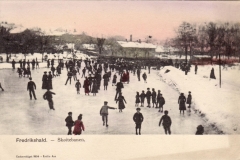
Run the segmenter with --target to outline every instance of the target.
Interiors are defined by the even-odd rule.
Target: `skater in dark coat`
[[[144,107],[144,101],[146,96],[143,90],[142,93],[140,95],[141,102],[141,106],[139,107]]]
[[[86,70],[85,66],[82,71],[82,78],[85,77]]]
[[[22,68],[22,60],[19,60],[20,68]]]
[[[210,79],[216,79],[214,72],[214,68],[212,68],[210,74]]]
[[[80,93],[81,84],[78,79],[75,85],[75,86],[77,90],[77,94],[81,94]]]
[[[142,78],[143,78],[145,83],[147,83],[146,79],[147,81],[147,76],[145,72],[144,73],[142,76]]]
[[[35,100],[37,100],[34,89],[36,90],[36,84],[33,82],[31,77],[29,78],[30,82],[29,80],[27,87],[27,91],[29,91],[30,100],[32,100],[32,93],[33,95]]]
[[[47,62],[47,68],[51,67],[50,66],[50,59],[48,59]]]
[[[48,89],[53,89],[52,83],[52,79],[53,77],[51,73],[51,72],[50,70],[47,78],[49,79],[47,79],[48,83]]]
[[[70,79],[70,83],[71,85],[72,72],[70,71],[68,71],[67,75],[68,77],[65,84],[66,86],[68,82]]]
[[[22,77],[22,70],[23,69],[19,68],[18,67],[17,72],[19,75],[19,77]]]
[[[48,72],[45,71],[43,76],[42,79],[42,89],[47,89],[48,87],[48,77],[46,73]]]
[[[124,97],[123,95],[122,97],[122,93],[119,93],[119,97],[117,98],[116,103],[118,102],[118,106],[119,112],[123,112],[122,111],[125,107],[124,102],[127,103]]]
[[[156,95],[157,97],[156,92],[154,88],[152,88],[152,99],[153,109],[154,107],[154,103],[156,107],[157,106],[156,101]]]
[[[102,107],[100,111],[100,115],[102,116],[103,126],[106,124],[106,127],[108,127],[108,109],[116,109],[118,108],[111,107],[107,105],[109,103],[106,101],[104,101],[104,105]]]
[[[26,62],[24,58],[23,63],[23,68],[25,68]]]
[[[133,122],[134,121],[136,125],[135,129],[136,129],[136,135],[139,135],[137,134],[141,135],[141,125],[144,119],[143,115],[142,114],[141,112],[140,114],[140,110],[142,109],[138,108],[136,110],[138,111],[134,114],[133,118]],[[139,131],[138,133],[137,131],[138,129]]]
[[[122,81],[120,80],[121,81],[116,84],[117,88],[116,86],[116,91],[115,100],[116,100],[119,93],[121,93],[122,88],[124,88]]]
[[[52,98],[52,94],[56,95],[55,94],[55,93],[50,91],[48,88],[47,91],[43,96],[43,100],[44,99],[48,101],[50,110],[52,109],[55,110],[54,105]]]
[[[200,124],[197,128],[196,135],[203,135],[204,131],[204,127],[201,125]]]
[[[112,84],[113,85],[111,86],[116,85],[117,77],[116,72],[113,77]]]
[[[152,95],[150,89],[151,88],[147,88],[146,96],[148,105],[146,106],[150,108],[151,107],[150,104],[150,100]]]
[[[107,89],[109,78],[106,72],[103,76],[104,82],[104,90],[108,90]]]
[[[139,107],[138,106],[140,102],[140,96],[138,91],[135,97],[136,98],[135,103],[135,107]]]
[[[57,76],[60,76],[61,74],[61,66],[59,64],[57,67]]]
[[[86,77],[84,81],[83,87],[85,90],[85,95],[88,94],[89,95],[90,90],[89,89],[89,85],[90,83],[87,77]]]
[[[81,113],[78,117],[78,121],[77,119],[74,123],[74,127],[73,134],[77,135],[81,135],[82,131],[86,130],[85,129],[84,125],[82,121],[82,115]]]
[[[163,105],[165,104],[165,100],[163,96],[161,95],[163,94],[159,94],[158,101],[159,107],[159,111],[157,112],[163,112]]]
[[[178,99],[178,101],[180,113],[181,114],[182,110],[184,115],[184,110],[186,110],[186,105],[185,107],[186,99],[186,98],[183,93],[181,93]]]
[[[162,116],[159,123],[159,126],[161,126],[162,121],[163,123],[163,127],[165,131],[165,134],[167,134],[171,135],[171,131],[170,128],[172,123],[171,119],[168,115],[168,111],[166,109],[164,112],[165,115]]]
[[[199,65],[195,64],[195,74],[197,74],[198,66]]]
[[[54,66],[51,67],[52,74],[53,72],[52,76],[55,77],[56,77],[55,73],[55,69],[56,70]]]
[[[16,63],[14,59],[12,61],[12,68],[15,69],[15,63]]]
[[[185,103],[189,104],[188,108],[191,108],[192,98],[192,97],[190,90],[187,98],[187,102]]]
[[[141,72],[139,68],[138,67],[137,72],[138,81],[140,81],[140,74]]]
[[[72,128],[74,124],[74,122],[72,118],[72,112],[69,112],[68,115],[65,120],[66,124],[66,125],[68,128],[68,135],[72,135]]]
[[[93,96],[96,96],[96,93],[98,93],[98,88],[96,80],[97,79],[93,79],[92,84],[93,82],[92,86],[92,90]]]
[[[159,105],[160,102],[161,92],[162,91],[158,90],[157,99],[157,103],[156,108],[160,108],[159,107],[160,103]]]

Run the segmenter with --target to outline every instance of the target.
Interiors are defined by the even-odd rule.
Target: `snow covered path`
[[[5,91],[0,93],[1,108],[0,112],[1,128],[0,134],[5,135],[67,135],[67,128],[65,125],[65,119],[69,111],[73,111],[73,120],[76,120],[79,113],[83,114],[83,120],[86,130],[83,134],[135,134],[135,125],[133,121],[133,115],[136,111],[135,100],[136,91],[146,91],[148,87],[156,90],[160,90],[166,102],[164,106],[164,110],[168,110],[172,121],[172,127],[171,125],[172,134],[195,134],[197,126],[201,124],[205,127],[205,134],[216,134],[216,133],[203,119],[193,112],[189,113],[185,112],[185,115],[180,115],[177,102],[179,93],[160,80],[160,78],[155,70],[151,70],[151,74],[147,74],[148,77],[148,83],[144,83],[142,79],[138,81],[136,76],[131,73],[130,76],[130,84],[124,84],[123,95],[127,102],[126,107],[121,114],[116,110],[109,110],[109,126],[108,128],[102,125],[102,121],[99,112],[104,101],[107,100],[110,107],[118,107],[114,100],[115,92],[115,86],[111,86],[111,82],[109,85],[107,91],[103,91],[103,85],[97,96],[85,96],[83,88],[80,91],[81,95],[77,95],[74,82],[65,86],[66,76],[67,73],[65,67],[60,77],[53,78],[53,90],[51,90],[57,94],[53,96],[54,105],[56,110],[49,112],[48,103],[42,97],[45,92],[45,90],[40,89],[42,84],[41,80],[44,70],[48,71],[47,67],[42,69],[33,70],[32,73],[33,80],[37,86],[36,95],[38,99],[36,100],[29,100],[29,96],[27,90],[27,86],[28,78],[19,78],[16,72],[11,69],[0,69],[0,80]],[[152,108],[142,107],[141,113],[144,115],[144,121],[142,124],[142,134],[164,134],[163,126],[158,127],[159,120],[163,114],[158,112],[158,109]],[[82,85],[83,85],[83,78],[79,78]],[[119,75],[117,74],[117,80],[119,80]],[[142,70],[142,72],[147,71],[148,70]]]

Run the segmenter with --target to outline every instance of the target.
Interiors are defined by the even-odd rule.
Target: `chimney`
[[[130,40],[132,43],[132,35],[130,35]]]

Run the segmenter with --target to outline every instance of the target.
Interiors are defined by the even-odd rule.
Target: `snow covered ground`
[[[83,88],[81,88],[81,94],[77,95],[74,83],[64,86],[67,76],[65,67],[60,77],[53,78],[53,91],[57,94],[53,96],[55,111],[49,111],[48,103],[42,97],[46,90],[41,89],[42,84],[41,79],[44,71],[48,70],[42,63],[42,68],[33,70],[31,75],[37,86],[36,95],[38,100],[29,100],[29,96],[27,90],[27,86],[28,78],[19,78],[15,70],[10,69],[12,65],[6,67],[5,64],[0,64],[0,80],[5,91],[0,91],[0,99],[1,103],[0,118],[1,121],[0,126],[1,129],[0,134],[5,135],[67,135],[67,128],[64,121],[69,111],[73,111],[73,119],[76,120],[79,114],[83,114],[83,120],[86,130],[82,134],[135,134],[135,124],[132,118],[136,111],[135,100],[136,91],[147,90],[148,87],[156,90],[160,90],[166,101],[163,109],[169,111],[169,115],[172,119],[172,127],[171,125],[172,134],[195,134],[197,126],[201,124],[205,127],[205,134],[219,134],[219,131],[215,129],[197,113],[193,112],[188,112],[180,116],[177,102],[179,93],[167,84],[163,82],[159,76],[159,71],[151,70],[151,74],[148,74],[148,83],[144,83],[143,80],[138,81],[136,76],[133,76],[133,73],[130,74],[130,84],[124,84],[123,94],[127,102],[126,107],[121,114],[116,110],[109,110],[109,127],[102,126],[102,121],[99,112],[103,102],[107,100],[112,107],[118,107],[114,100],[115,92],[115,86],[108,85],[108,91],[104,91],[102,86],[97,96],[85,96]],[[142,134],[164,134],[163,128],[158,126],[159,120],[163,114],[158,112],[159,109],[143,107],[141,111],[144,117],[144,121],[142,125]],[[165,78],[180,79],[182,72],[174,71],[174,68],[169,68],[173,71],[165,75]],[[198,102],[196,91],[192,88],[186,88],[186,91],[191,90],[193,94],[194,102],[200,106],[205,105]],[[216,117],[214,112],[209,109],[206,113],[210,116]],[[175,78],[171,77],[173,72],[179,73]],[[233,123],[228,120],[226,126],[231,126]],[[82,85],[84,78],[78,77]],[[206,91],[210,94],[217,95],[212,91]],[[229,112],[230,108],[219,113]],[[205,93],[200,99],[203,97],[207,99],[211,97],[204,97]],[[220,101],[220,98],[216,99],[211,100]],[[143,72],[147,72],[147,70],[141,70]],[[214,80],[209,82],[214,84]],[[5,65],[5,69],[1,68]],[[195,84],[191,82],[190,84]]]
[[[239,97],[240,93],[240,69],[238,65],[234,67],[225,69],[221,71],[222,79],[221,89],[219,83],[219,66],[215,65],[213,66],[209,65],[207,66],[198,66],[198,71],[196,76],[194,70],[194,65],[191,69],[191,71],[186,77],[185,73],[178,69],[170,66],[163,68],[159,73],[162,80],[180,92],[183,92],[187,97],[188,91],[192,91],[193,103],[193,109],[208,123],[220,133],[222,132],[226,134],[240,134],[240,114],[239,107],[240,101]],[[211,68],[214,68],[216,79],[209,79],[210,75]],[[167,69],[171,72],[164,73]]]

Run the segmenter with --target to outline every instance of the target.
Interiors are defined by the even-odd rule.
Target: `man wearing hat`
[[[100,115],[102,116],[103,126],[104,126],[106,122],[106,127],[108,127],[108,109],[116,109],[118,108],[110,107],[107,105],[109,103],[106,101],[104,101],[104,105],[102,107],[100,111]]]
[[[45,71],[43,76],[42,77],[42,89],[47,89],[48,87],[48,77],[46,73],[48,72]]]
[[[134,114],[133,118],[133,122],[134,121],[136,125],[135,129],[136,129],[136,135],[139,135],[137,134],[141,135],[141,123],[143,122],[144,118],[142,114],[141,112],[140,114],[140,110],[142,109],[138,108],[136,110],[138,111]],[[139,130],[139,132],[137,132],[138,128]]]
[[[68,112],[68,115],[65,120],[66,124],[66,125],[68,128],[68,135],[72,135],[72,128],[74,124],[74,122],[72,118],[72,112]]]
[[[30,82],[29,80],[27,87],[27,91],[29,91],[30,99],[31,101],[32,99],[32,94],[33,94],[35,101],[37,99],[35,93],[34,89],[36,89],[36,86],[34,82],[33,82],[31,77],[29,78]]]

